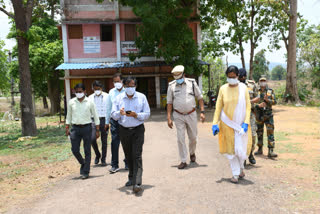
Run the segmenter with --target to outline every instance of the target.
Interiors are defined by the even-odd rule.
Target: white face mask
[[[102,91],[103,90],[95,90],[94,92],[96,96],[97,96],[101,95]]]
[[[266,87],[267,83],[265,82],[260,82],[260,86],[262,87]]]
[[[121,82],[117,82],[115,83],[114,84],[115,88],[119,90],[123,87],[123,84]]]
[[[136,88],[134,87],[129,87],[125,88],[125,91],[128,96],[130,96],[134,95]]]
[[[80,99],[84,97],[84,93],[82,92],[80,93],[75,93],[77,98]]]
[[[238,84],[239,80],[238,82],[238,78],[227,78],[227,82],[231,85],[235,85]]]

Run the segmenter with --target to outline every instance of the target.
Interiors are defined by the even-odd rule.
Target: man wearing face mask
[[[116,99],[113,104],[112,108],[111,115],[113,119],[118,121],[119,125],[119,130],[121,142],[123,149],[124,149],[125,157],[128,163],[129,170],[128,181],[124,186],[133,186],[133,192],[136,193],[140,192],[142,189],[142,173],[143,169],[142,164],[142,153],[144,141],[144,134],[145,130],[144,125],[144,121],[148,119],[150,115],[150,110],[148,102],[145,95],[139,92],[136,92],[136,79],[132,77],[128,77],[125,81],[125,93],[120,94]]]
[[[118,96],[126,92],[123,86],[123,82],[122,76],[120,73],[116,73],[115,75],[114,73],[113,80],[114,88],[109,91],[109,100],[107,108],[107,118],[111,125],[110,129],[112,138],[111,145],[111,152],[112,156],[111,161],[111,169],[108,171],[112,174],[118,172],[120,170],[119,165],[119,152],[120,140],[119,129],[119,125],[118,121],[112,118],[111,117],[111,112],[113,105],[114,102]],[[124,160],[125,164],[125,169],[129,169],[127,165],[126,160]]]
[[[187,148],[185,144],[185,133],[186,129],[189,139],[189,151],[191,163],[196,161],[196,157],[195,153],[197,141],[197,122],[196,103],[195,98],[197,98],[199,102],[201,113],[200,118],[203,123],[205,119],[204,104],[202,94],[195,80],[189,78],[185,78],[184,71],[184,66],[178,65],[173,68],[172,73],[175,80],[169,83],[167,94],[167,120],[169,128],[173,128],[173,122],[171,118],[171,114],[173,110],[173,116],[177,131],[177,135],[178,147],[181,163],[178,165],[178,169],[184,169],[187,165],[188,152]]]
[[[99,128],[101,135],[101,152],[100,154],[99,150],[95,136],[95,123],[92,123],[92,142],[91,144],[95,152],[96,156],[95,160],[95,164],[98,164],[101,157],[101,166],[106,166],[107,144],[107,138],[109,126],[109,119],[107,116],[107,108],[109,100],[109,96],[108,93],[102,91],[103,86],[101,82],[96,80],[97,81],[94,81],[92,85],[94,92],[93,94],[89,96],[89,99],[94,103],[99,116],[100,124],[100,128]]]
[[[75,86],[75,92],[76,97],[71,99],[69,102],[67,115],[66,120],[66,136],[70,135],[71,145],[71,149],[73,154],[81,165],[80,174],[82,179],[86,179],[89,177],[91,157],[91,144],[92,122],[92,117],[96,126],[96,138],[100,137],[99,136],[99,125],[100,123],[98,114],[96,110],[95,105],[92,101],[85,96],[85,88],[84,84],[80,83]],[[80,144],[82,139],[83,141],[84,150],[85,156],[84,160],[80,152]],[[69,131],[70,125],[72,125],[71,131]]]
[[[267,80],[265,76],[262,76],[259,80],[259,86],[258,90],[259,104],[255,104],[256,112],[256,121],[257,127],[258,143],[258,147],[259,147],[257,152],[255,152],[255,155],[262,155],[263,153],[263,141],[264,123],[265,125],[267,130],[268,142],[268,156],[269,158],[273,158],[277,157],[277,154],[273,152],[275,144],[274,133],[274,122],[273,117],[272,106],[276,104],[276,98],[274,92],[271,88],[269,88],[267,84]]]
[[[251,128],[252,138],[252,145],[250,154],[248,158],[250,163],[252,164],[256,164],[256,161],[253,155],[254,150],[256,142],[256,135],[257,128],[255,115],[253,102],[254,103],[255,103],[259,101],[258,94],[258,89],[256,85],[254,80],[247,80],[247,73],[245,69],[244,68],[240,68],[239,71],[239,81],[243,83],[247,86],[249,92],[251,105],[250,124]]]

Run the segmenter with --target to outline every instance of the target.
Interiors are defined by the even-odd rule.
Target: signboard
[[[83,37],[84,47],[84,53],[100,53],[100,37]]]
[[[138,53],[138,50],[136,46],[134,41],[122,41],[121,44],[121,53],[123,56],[127,56],[130,53]]]

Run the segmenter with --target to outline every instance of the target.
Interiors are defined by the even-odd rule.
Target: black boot
[[[253,154],[256,155],[262,155],[263,153],[263,149],[261,145],[261,147],[259,146],[258,150]]]
[[[278,155],[277,154],[273,152],[273,148],[269,148],[268,153],[268,157],[271,158],[276,158]]]
[[[255,163],[256,165],[256,161],[252,153],[253,152],[251,152],[248,158],[250,163],[254,165]]]

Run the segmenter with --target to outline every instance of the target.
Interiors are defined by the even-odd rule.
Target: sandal
[[[238,178],[234,177],[233,176],[230,180],[231,183],[233,183],[237,184],[238,182]]]
[[[239,178],[242,179],[245,177],[245,174],[242,168],[241,170],[241,174],[240,172]]]

